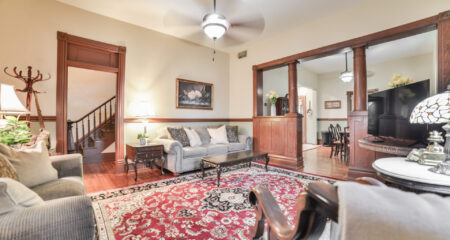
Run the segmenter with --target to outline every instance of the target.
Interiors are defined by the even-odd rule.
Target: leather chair
[[[253,239],[259,239],[263,236],[265,223],[267,220],[268,228],[268,239],[278,239],[282,240],[301,239],[317,239],[322,235],[327,219],[337,222],[339,205],[336,187],[328,183],[322,182],[314,182],[309,184],[297,199],[297,212],[294,221],[295,225],[290,224],[284,215],[269,189],[261,185],[253,187],[249,195],[249,201],[254,206],[256,213],[256,220],[255,225],[252,230]],[[356,181],[363,184],[384,186],[384,184],[375,179],[362,177]]]

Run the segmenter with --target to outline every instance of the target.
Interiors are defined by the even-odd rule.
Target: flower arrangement
[[[390,87],[394,87],[394,88],[406,85],[412,83],[413,81],[412,79],[408,77],[404,77],[403,74],[394,74],[392,78],[392,81],[388,83],[389,88]]]
[[[279,97],[277,93],[275,91],[271,90],[270,92],[266,94],[266,96],[269,100],[272,103],[270,104],[275,104],[277,100],[278,96]]]
[[[12,147],[22,145],[30,142],[33,135],[32,134],[29,127],[27,125],[27,121],[20,121],[17,117],[13,116],[5,116],[6,121],[5,124],[0,127],[0,143],[2,143]]]

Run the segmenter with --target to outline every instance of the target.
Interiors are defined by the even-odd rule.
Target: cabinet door
[[[260,137],[259,138],[259,150],[265,152],[271,152],[271,133],[272,135],[271,128],[271,121],[261,120],[259,126],[259,133]]]
[[[270,153],[280,155],[284,155],[286,140],[286,125],[284,119],[279,118],[281,119],[272,119],[271,126],[271,148]]]

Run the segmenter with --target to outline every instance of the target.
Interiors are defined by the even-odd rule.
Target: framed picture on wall
[[[333,101],[325,101],[324,105],[325,107],[325,109],[340,109],[341,107],[341,101],[339,100],[335,100]]]
[[[213,84],[209,83],[200,82],[183,79],[177,78],[176,81],[176,108],[193,109],[198,109],[213,110],[212,104],[213,102]]]

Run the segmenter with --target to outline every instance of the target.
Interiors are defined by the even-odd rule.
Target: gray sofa
[[[35,192],[46,202],[35,206],[20,209],[0,215],[0,239],[62,239],[66,240],[75,239],[93,239],[95,231],[95,223],[91,199],[85,195],[85,189],[83,179],[82,156],[78,154],[68,154],[70,155],[54,156],[50,157],[53,166],[58,172],[58,179],[30,188]],[[0,186],[3,184],[0,180]]]
[[[208,156],[218,155],[248,150],[252,149],[252,138],[245,135],[239,135],[239,142],[235,143],[221,144],[211,144],[210,137],[206,126],[202,127],[190,127],[193,129],[199,134],[202,142],[202,146],[194,147],[182,147],[181,143],[175,140],[169,139],[167,131],[164,129],[161,131],[160,136],[152,141],[164,145],[165,155],[166,159],[164,168],[176,174],[190,171],[200,169],[200,162],[203,157]],[[210,126],[210,128],[217,128],[217,126]]]

